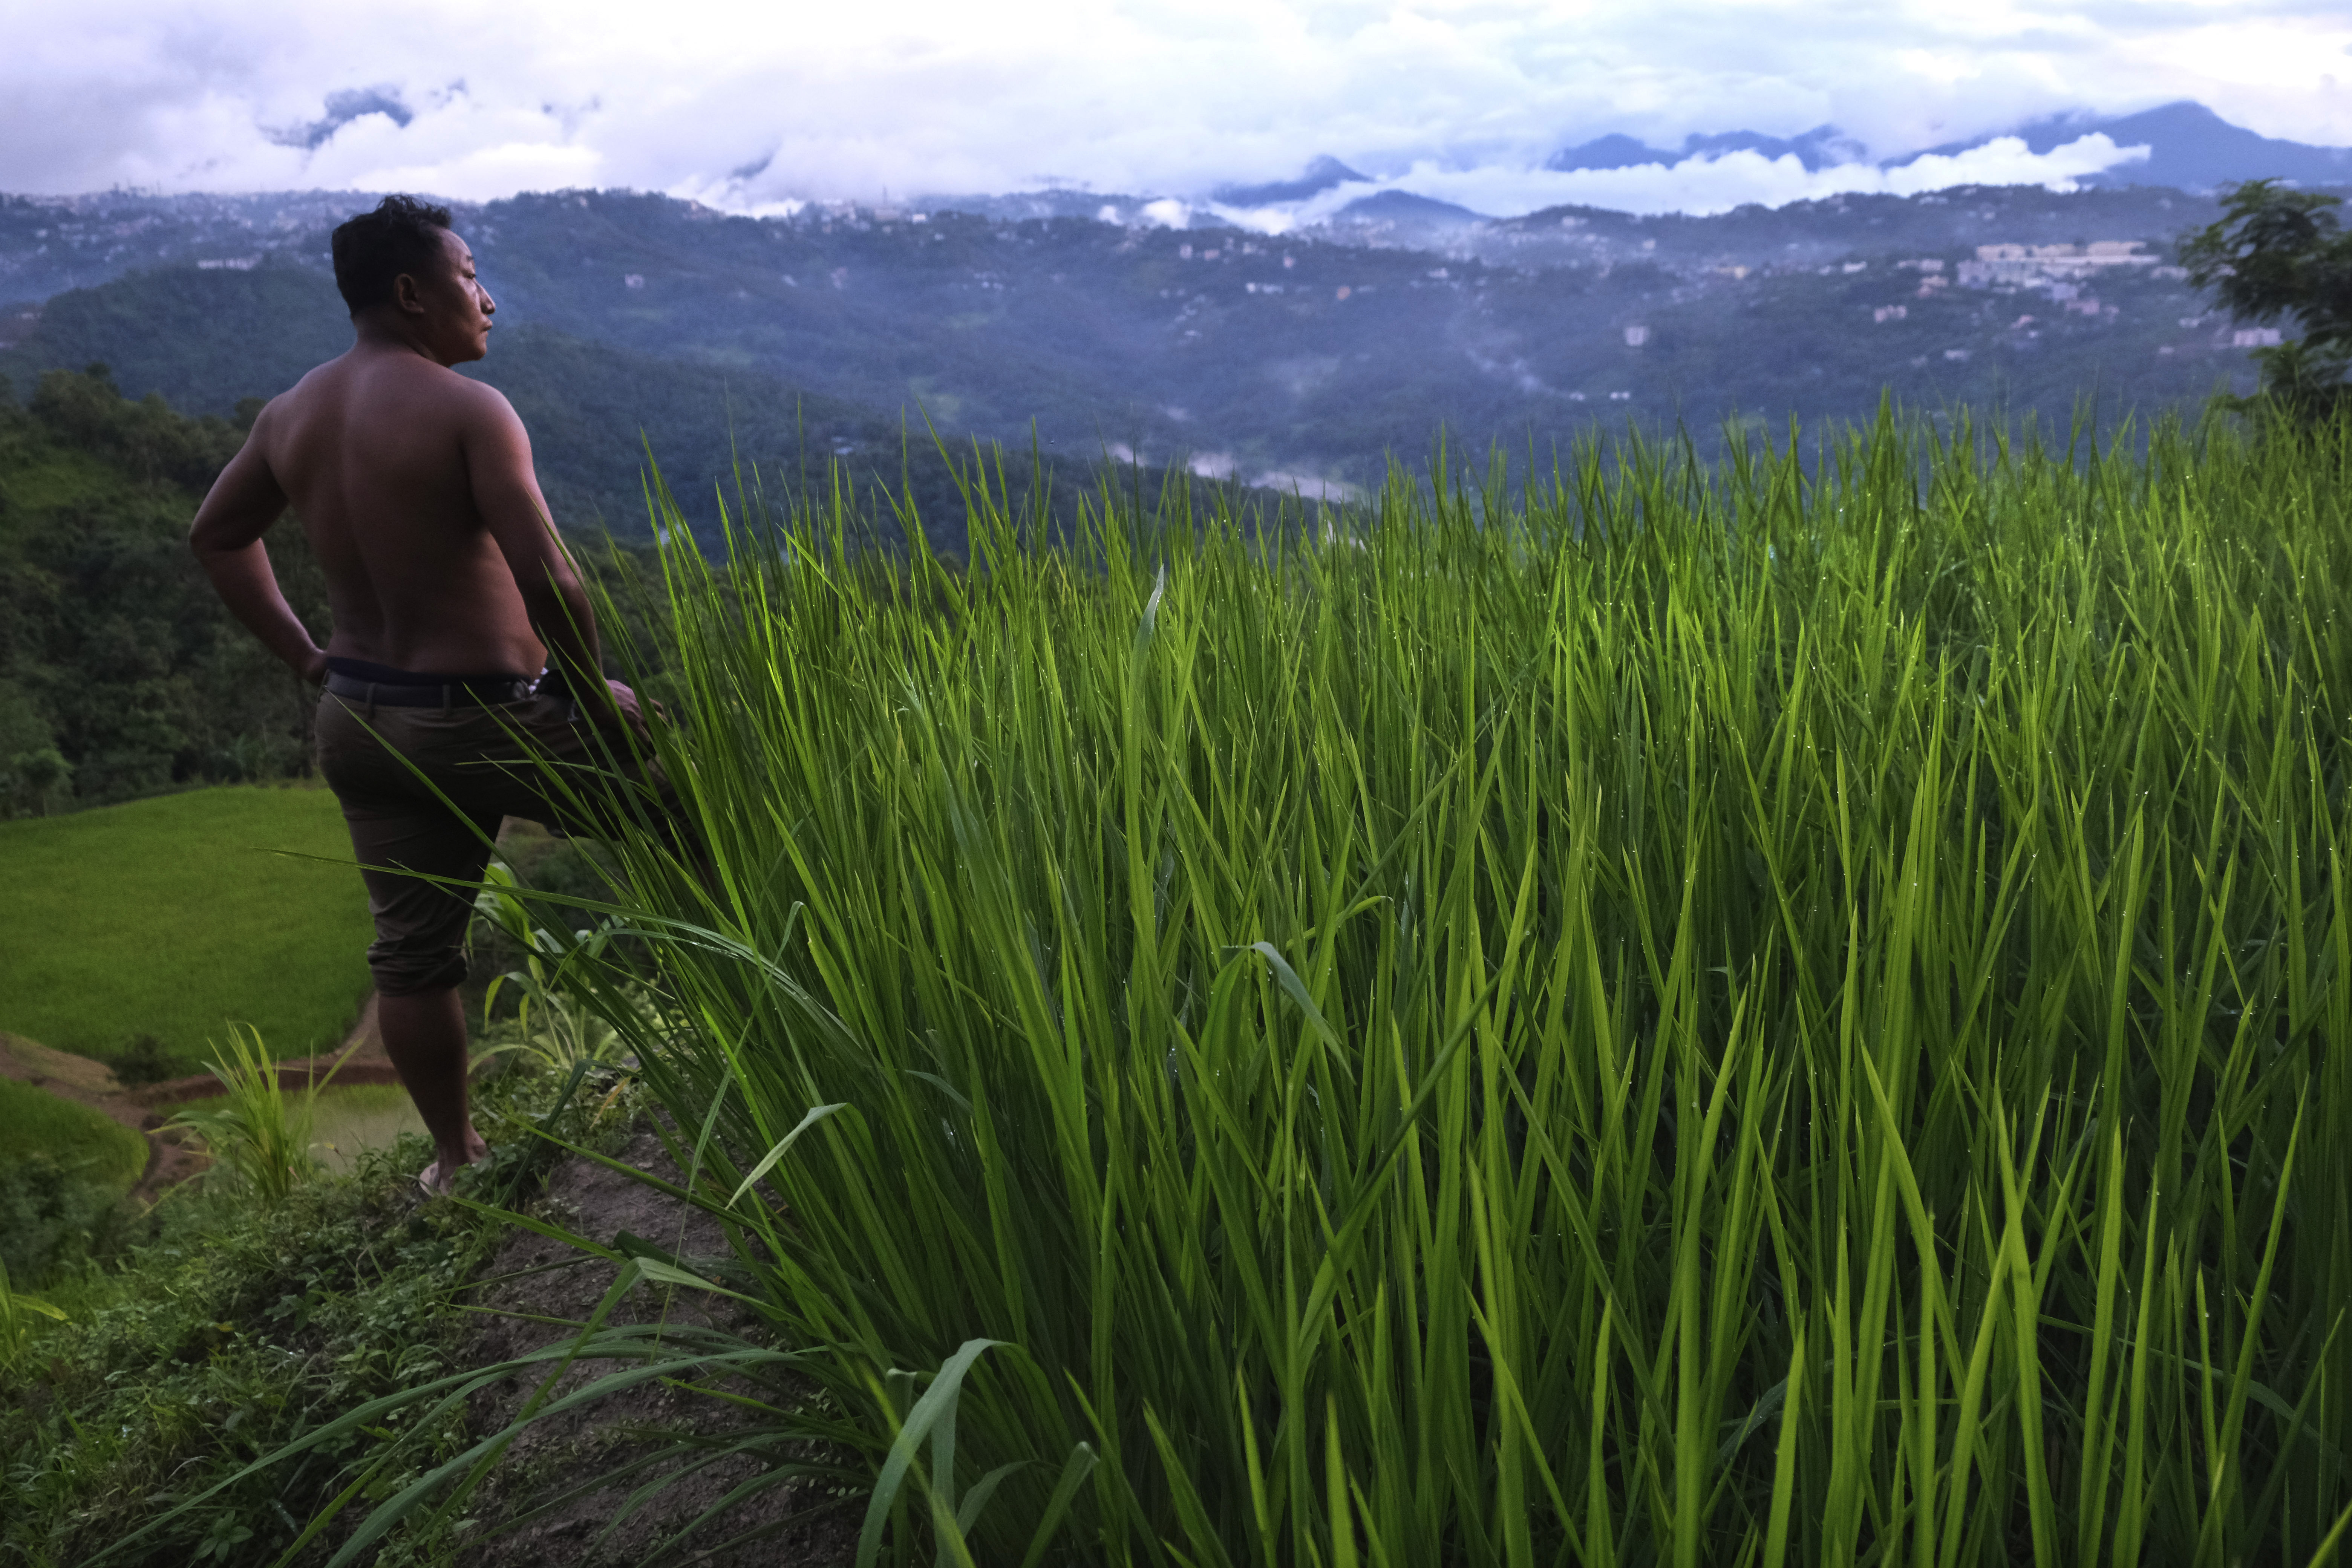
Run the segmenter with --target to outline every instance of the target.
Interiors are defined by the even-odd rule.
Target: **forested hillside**
[[[128,798],[185,782],[275,777],[307,769],[310,695],[225,614],[185,545],[185,529],[203,491],[242,439],[241,424],[215,416],[185,418],[154,396],[135,403],[120,395],[102,367],[46,374],[26,402],[0,395],[0,815],[19,815]],[[297,529],[278,529],[268,542],[289,602],[322,636],[326,627],[323,585]]]
[[[615,348],[551,330],[521,309],[502,311],[488,359],[463,371],[506,392],[530,429],[541,479],[559,523],[576,533],[644,538],[647,531],[648,456],[699,532],[715,530],[721,503],[757,490],[772,505],[848,488],[847,501],[878,542],[900,542],[900,502],[911,500],[935,551],[960,558],[965,551],[965,510],[955,470],[972,468],[974,449],[955,426],[928,426],[916,408],[888,416],[841,398],[804,392],[760,369]],[[328,275],[288,261],[242,270],[163,267],[59,296],[44,311],[37,335],[0,356],[0,370],[28,382],[47,364],[108,363],[118,384],[137,395],[158,394],[176,407],[226,414],[247,397],[273,395],[351,344],[352,330]],[[1078,495],[1097,481],[1093,462],[1048,462],[1044,471],[1046,505],[1066,520]],[[988,458],[1024,505],[1038,488],[1033,453],[1019,440]]]

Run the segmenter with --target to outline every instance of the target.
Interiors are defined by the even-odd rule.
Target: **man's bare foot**
[[[476,1130],[468,1124],[466,1140],[466,1159],[458,1163],[438,1158],[424,1169],[417,1177],[418,1187],[427,1196],[446,1195],[453,1189],[457,1170],[483,1160],[488,1155],[488,1145]]]

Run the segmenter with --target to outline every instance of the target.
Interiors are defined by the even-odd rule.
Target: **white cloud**
[[[1284,177],[1323,151],[1391,183],[1493,212],[1553,200],[1727,205],[1858,187],[1742,155],[1662,171],[1541,175],[1542,157],[1563,144],[1620,129],[1672,145],[1685,132],[1748,128],[1782,135],[1832,120],[1886,154],[1999,129],[2030,115],[2084,107],[2118,111],[2190,96],[2267,134],[2352,142],[2352,98],[2335,85],[2352,29],[2339,5],[2301,0],[2028,5],[2018,0],[1825,0],[1804,5],[1759,0],[1405,0],[1393,4],[1286,4],[1279,0],[1050,0],[1017,5],[912,0],[888,6],[778,7],[718,0],[512,0],[499,8],[434,0],[358,13],[296,0],[93,0],[63,8],[7,0],[0,77],[0,189],[58,193],[127,184],[166,189],[417,188],[472,198],[575,184],[673,190],[749,208],[813,197],[1031,188],[1050,176],[1139,195],[1194,195],[1221,181]],[[2088,169],[1987,149],[1970,168],[2053,181]],[[373,94],[409,113],[365,111]]]
[[[1514,216],[1552,205],[1575,205],[1638,213],[1716,213],[1749,202],[1773,205],[1851,193],[1906,195],[1967,184],[2037,184],[2073,190],[2083,176],[2146,161],[2146,147],[2118,147],[2105,134],[2093,134],[2037,155],[2018,137],[2001,137],[1957,155],[1926,155],[1896,169],[1856,163],[1808,172],[1794,155],[1770,160],[1752,151],[1610,170],[1558,171],[1495,165],[1462,169],[1420,163],[1394,178],[1342,185],[1308,202],[1253,209],[1218,207],[1221,219],[1276,234],[1328,216],[1339,207],[1383,189],[1401,189],[1494,216]]]

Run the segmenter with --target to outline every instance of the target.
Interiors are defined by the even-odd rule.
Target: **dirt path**
[[[758,1423],[757,1413],[666,1381],[648,1383],[529,1428],[513,1445],[469,1508],[488,1531],[538,1504],[545,1491],[614,1471],[652,1452],[652,1432],[678,1430],[721,1447]],[[476,1568],[616,1568],[634,1563],[762,1469],[762,1455],[739,1454],[673,1480],[620,1525],[612,1523],[648,1473],[622,1478],[556,1507],[513,1533],[491,1536],[470,1555]],[[538,1233],[519,1226],[507,1235],[472,1292],[460,1363],[485,1366],[572,1336],[566,1324],[589,1319],[616,1276],[615,1265],[570,1251]],[[555,1165],[535,1206],[539,1214],[602,1243],[629,1236],[697,1263],[731,1257],[726,1238],[708,1215],[599,1163],[572,1155]],[[759,1526],[775,1527],[777,1534],[698,1562],[715,1568],[843,1568],[853,1560],[862,1510],[853,1508],[808,1516],[826,1497],[822,1484],[796,1480],[758,1494],[697,1533],[690,1546],[705,1550]],[[610,1326],[665,1321],[761,1337],[758,1319],[726,1297],[640,1286],[614,1309]],[[478,1434],[495,1432],[516,1415],[538,1385],[530,1379],[512,1378],[473,1397],[470,1414]],[[676,1184],[685,1181],[653,1131],[645,1128],[615,1153],[621,1162]],[[564,1374],[556,1391],[567,1394],[614,1368],[583,1362]],[[766,1386],[733,1391],[772,1401],[780,1390]],[[783,1457],[769,1446],[766,1463]]]
[[[219,1081],[208,1072],[135,1088],[122,1086],[104,1062],[49,1048],[22,1037],[0,1032],[0,1077],[24,1082],[96,1110],[146,1138],[147,1163],[127,1195],[150,1205],[166,1190],[203,1172],[210,1161],[179,1131],[164,1127],[173,1107],[219,1094]],[[278,1063],[280,1086],[299,1089],[331,1071],[338,1085],[397,1083],[398,1078],[381,1043],[376,996],[371,993],[343,1044],[335,1052]]]

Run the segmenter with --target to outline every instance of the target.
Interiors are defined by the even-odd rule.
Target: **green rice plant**
[[[739,522],[714,565],[668,515],[664,645],[637,650],[676,717],[646,742],[694,802],[700,853],[685,858],[649,824],[623,837],[614,931],[650,942],[688,1031],[657,1042],[597,963],[566,976],[635,1047],[677,1132],[681,1192],[726,1223],[759,1338],[583,1336],[570,1352],[711,1385],[765,1357],[807,1381],[741,1440],[755,1454],[811,1438],[866,1478],[860,1563],[1913,1564],[2315,1563],[2352,1521],[2352,817],[2351,428],[2253,445],[2222,424],[2051,446],[1957,421],[1944,433],[1892,416],[1834,438],[1741,445],[1712,468],[1667,444],[1580,447],[1525,494],[1440,471],[1347,511],[1243,515],[1213,492],[1092,497],[1078,537],[1055,541],[972,473],[971,566],[851,555],[845,509]],[[454,1501],[508,1433],[373,1516]]]
[[[620,1032],[564,984],[564,966],[572,962],[595,962],[604,948],[603,931],[575,930],[571,945],[531,920],[511,868],[495,860],[485,868],[484,884],[476,898],[476,914],[491,921],[521,949],[524,967],[499,973],[485,991],[478,1057],[520,1053],[561,1075],[583,1066],[613,1064],[628,1048]],[[625,985],[617,994],[637,1016],[639,1037],[659,1037],[667,1025],[656,1005],[642,985]],[[510,985],[520,1000],[511,1019],[493,1019],[498,997]]]
[[[38,1295],[13,1289],[5,1261],[0,1261],[0,1373],[14,1373],[29,1348],[37,1325],[36,1318],[65,1322],[68,1314]]]
[[[277,1203],[317,1171],[319,1163],[312,1151],[316,1095],[334,1075],[313,1079],[300,1089],[289,1090],[282,1085],[278,1066],[257,1029],[232,1023],[227,1046],[207,1066],[225,1091],[217,1099],[198,1101],[174,1115],[167,1125],[189,1127],[202,1138],[209,1153],[241,1185],[267,1203]]]

